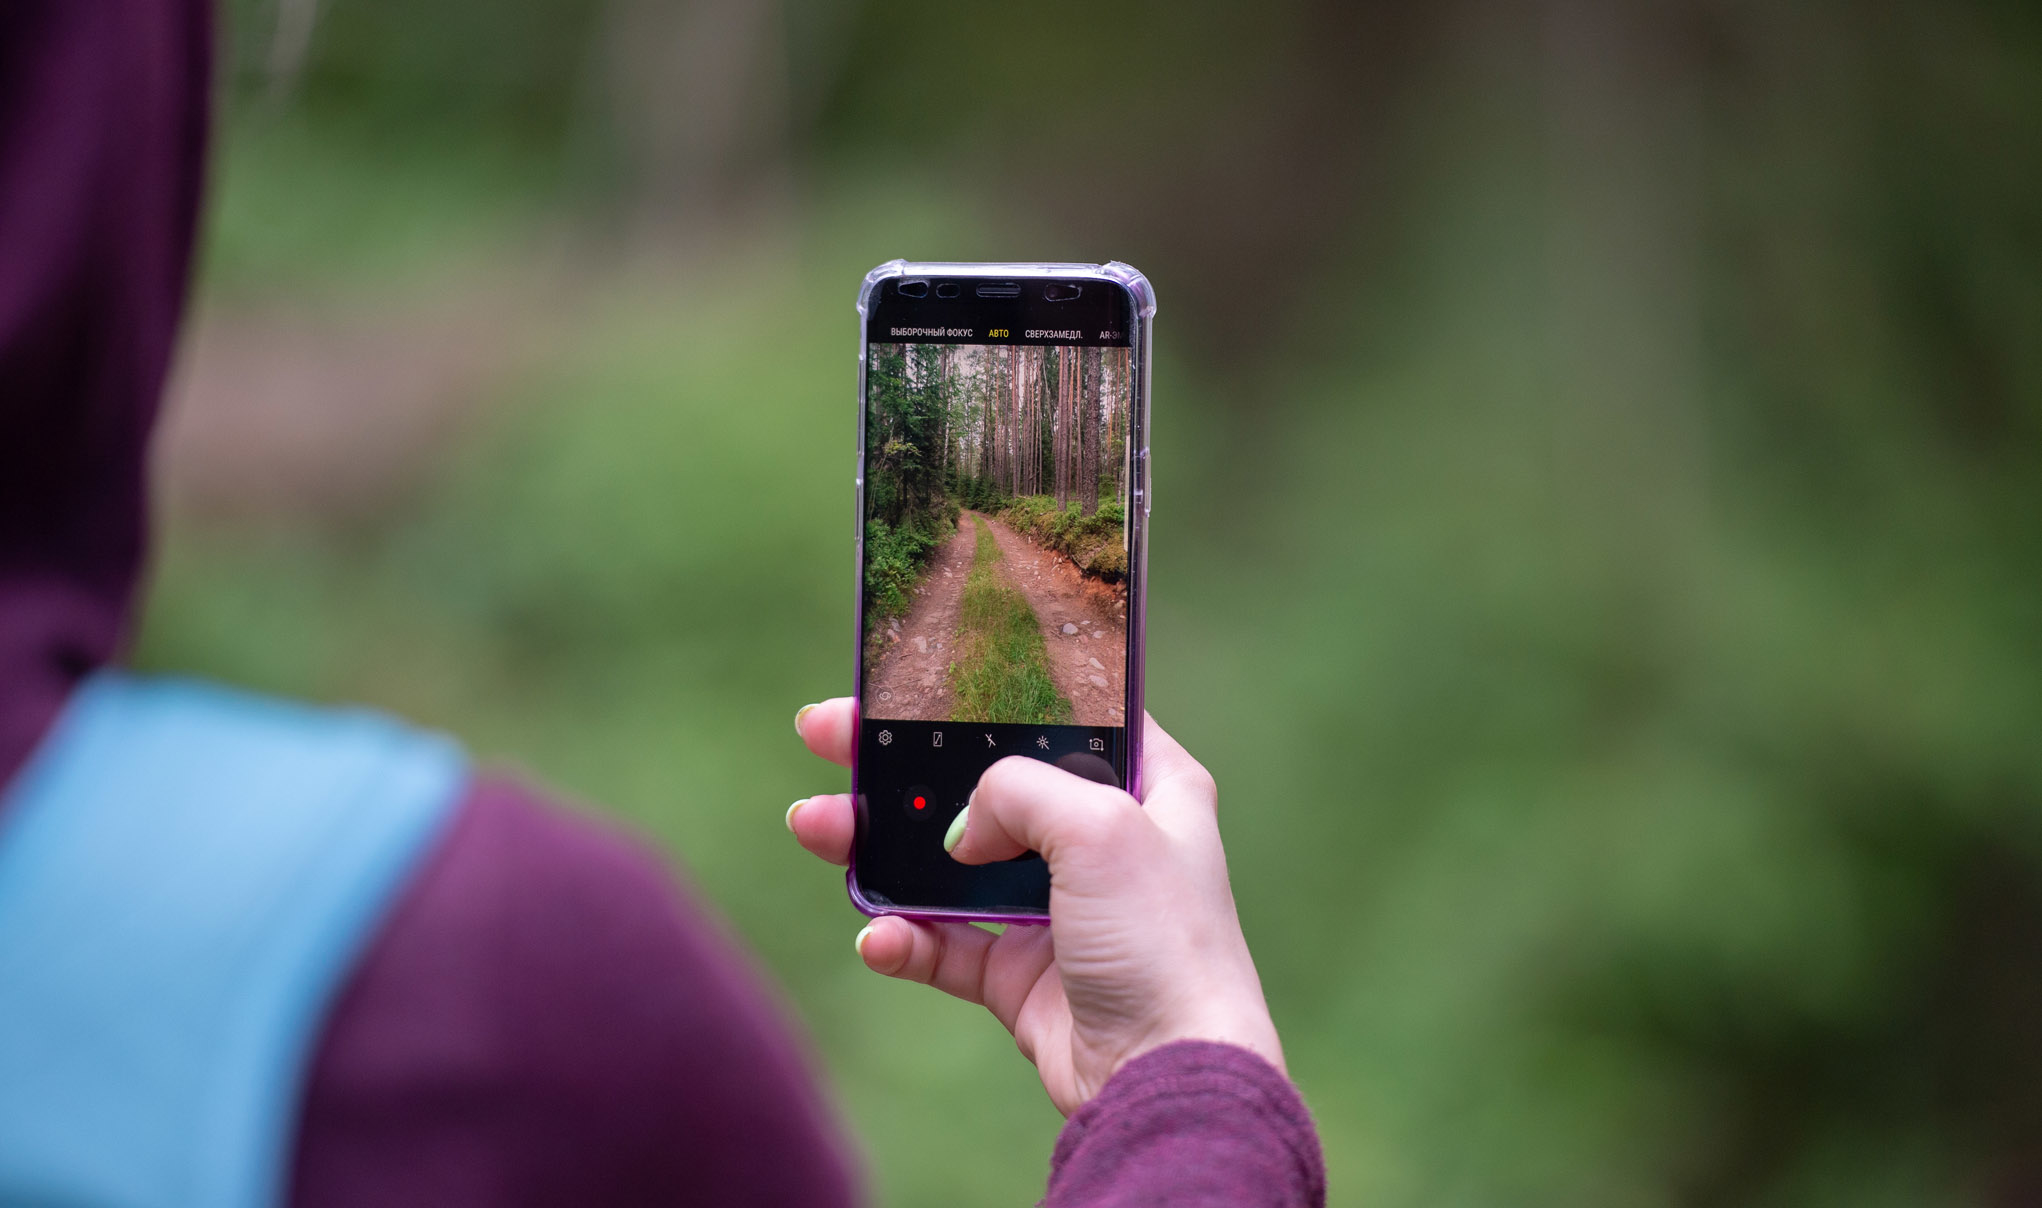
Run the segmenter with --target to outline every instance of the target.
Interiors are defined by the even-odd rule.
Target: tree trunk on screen
[[[1068,346],[1058,348],[1056,413],[1052,437],[1054,454],[1054,488],[1058,508],[1066,507],[1075,496],[1075,473],[1073,439],[1076,432],[1076,391],[1078,372],[1079,350]]]
[[[1003,486],[1008,494],[1019,494],[1021,483],[1021,451],[1019,435],[1022,400],[1026,388],[1022,349],[1010,345],[1010,394],[1008,414],[1003,418],[1005,429],[1004,451],[1007,458],[1007,475]]]
[[[1000,364],[995,356],[988,364],[989,376],[986,389],[984,414],[981,418],[981,477],[988,483],[997,482],[997,404]]]
[[[1038,433],[1035,494],[1049,494],[1052,488],[1051,478],[1053,457],[1053,428],[1055,400],[1053,379],[1057,366],[1049,348],[1041,349],[1042,370],[1038,382],[1036,426]]]
[[[1077,440],[1078,456],[1076,494],[1083,515],[1090,516],[1097,511],[1099,479],[1099,416],[1102,350],[1097,348],[1085,349],[1080,366],[1080,386],[1078,404]]]
[[[1031,350],[1033,367],[1028,377],[1029,388],[1026,400],[1023,428],[1025,441],[1024,480],[1024,493],[1029,495],[1040,494],[1039,468],[1040,450],[1040,415],[1046,359],[1039,350]]]
[[[1023,387],[1019,404],[1017,428],[1019,460],[1016,494],[1031,495],[1035,493],[1034,467],[1038,434],[1034,429],[1036,402],[1041,386],[1041,360],[1034,348],[1022,348],[1021,353],[1026,370],[1023,376]]]
[[[1110,486],[1110,498],[1117,501],[1125,501],[1128,449],[1128,423],[1131,398],[1130,349],[1117,347],[1111,352],[1112,381],[1107,394],[1107,437],[1101,451],[1107,468],[1106,478]]]

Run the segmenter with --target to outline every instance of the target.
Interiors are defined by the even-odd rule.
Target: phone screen
[[[1139,633],[1140,526],[1132,521],[1131,496],[1141,443],[1133,296],[1115,282],[930,277],[886,280],[869,308],[864,373],[860,623],[857,884],[874,907],[1034,914],[1047,909],[1048,871],[1034,854],[994,866],[962,867],[942,851],[941,839],[986,767],[1011,754],[1040,759],[1101,782],[1125,786],[1131,677],[1140,674],[1129,633]]]

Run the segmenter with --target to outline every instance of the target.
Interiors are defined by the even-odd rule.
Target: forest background
[[[140,659],[266,689],[385,705],[439,726],[654,835],[788,988],[889,1205],[1018,1204],[1038,1195],[1057,1120],[1007,1039],[977,1012],[858,968],[840,879],[794,850],[778,820],[788,800],[845,783],[799,751],[786,723],[798,704],[849,688],[856,283],[888,257],[1129,260],[1158,285],[1149,701],[1220,779],[1235,887],[1296,1076],[1317,1113],[1342,1204],[2019,1204],[2042,1192],[2042,239],[2042,11],[2005,0],[1767,3],[1721,0],[971,6],[810,0],[231,0],[211,237],[160,464],[167,516]]]

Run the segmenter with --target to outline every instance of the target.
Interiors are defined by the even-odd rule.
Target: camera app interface
[[[874,309],[865,378],[860,786],[867,808],[867,845],[921,855],[889,870],[859,865],[869,893],[875,878],[917,898],[896,905],[951,904],[964,888],[939,841],[985,767],[1009,754],[1040,758],[1101,782],[1122,783],[1129,661],[1131,410],[1134,367],[1122,300],[1097,283],[1091,306],[1055,307],[1056,287],[1033,283],[1034,296],[1000,310],[964,303],[950,316],[899,297]],[[968,893],[984,906],[1027,906],[1047,892],[1040,861],[977,881]]]

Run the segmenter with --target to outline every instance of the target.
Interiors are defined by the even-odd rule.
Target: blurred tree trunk
[[[1544,0],[1538,83],[1543,93],[1549,206],[1545,323],[1555,362],[1554,388],[1573,431],[1558,432],[1553,480],[1569,507],[1606,532],[1610,549],[1622,551],[1606,572],[1635,594],[1641,622],[1674,630],[1663,636],[1677,645],[1699,585],[1688,580],[1705,522],[1699,200],[1704,190],[1703,57],[1696,52],[1702,10],[1679,2],[1640,6],[1617,0]]]
[[[610,0],[603,25],[610,91],[634,221],[691,243],[734,225],[744,225],[784,209],[789,185],[789,114],[784,12],[780,0]]]

